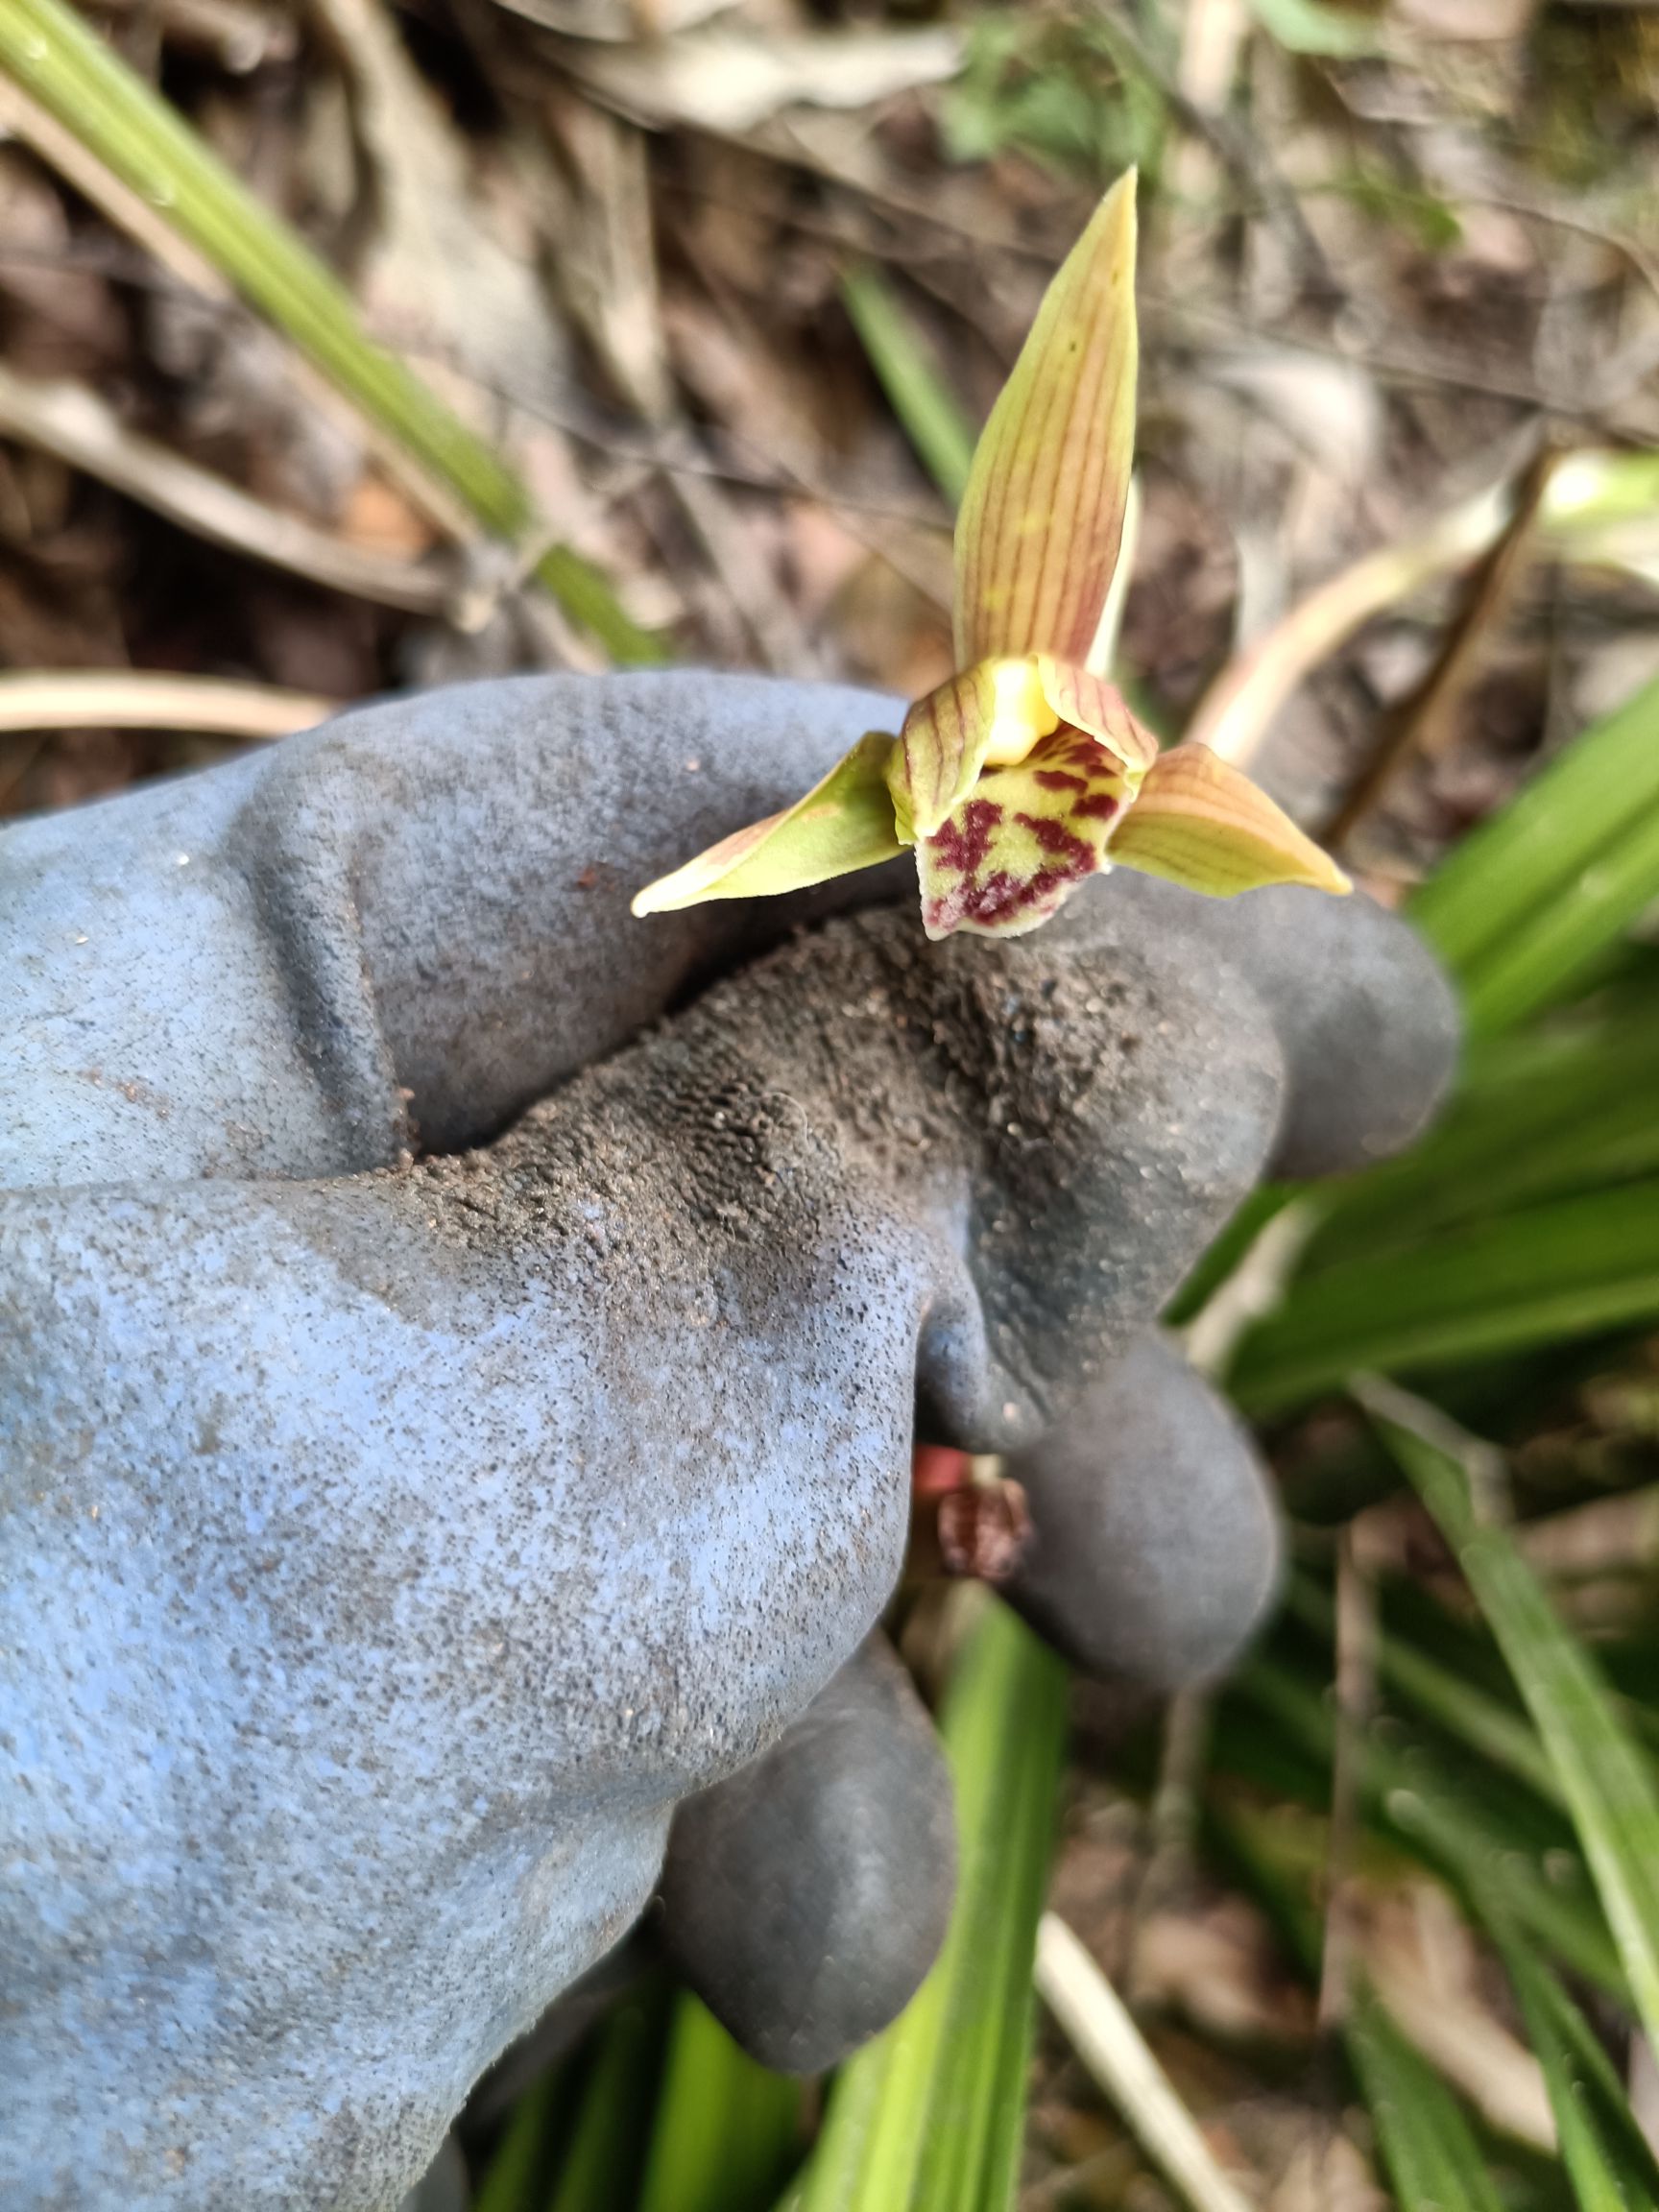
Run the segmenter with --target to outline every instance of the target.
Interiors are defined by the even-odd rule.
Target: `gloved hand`
[[[1093,1391],[1158,1392],[1134,1449],[1194,1428],[1178,1368],[1136,1385],[1149,1319],[1260,1171],[1341,1166],[1401,1142],[1422,1120],[1449,1068],[1455,1028],[1445,986],[1407,930],[1366,903],[1268,892],[1218,908],[1147,880],[1113,878],[1030,940],[926,946],[911,904],[838,919],[735,967],[809,913],[896,888],[884,871],[812,899],[628,920],[633,888],[805,785],[892,703],[843,690],[672,674],[487,684],[371,709],[254,759],[8,832],[0,842],[0,1514],[1,2202],[22,2206],[385,2207],[417,2176],[476,2074],[635,1918],[657,1880],[675,1804],[774,1749],[914,1725],[908,1692],[871,1655],[785,1736],[864,1641],[896,1580],[906,1534],[911,1437],[1022,1454],[1038,1517],[1027,1609],[1108,1662],[1164,1676],[1216,1663],[1271,1583],[1275,1540],[1248,1453],[1196,1453],[1204,1513],[1183,1516],[1180,1464],[1118,1463],[1083,1608],[1043,1581],[1044,1542],[1088,1501],[1060,1478],[1046,1538],[1044,1451]],[[687,1812],[686,1950],[696,1953],[698,1826],[733,1865],[765,1835],[717,1791]],[[893,1831],[939,1836],[924,1795]],[[855,1985],[830,2042],[864,2026]]]

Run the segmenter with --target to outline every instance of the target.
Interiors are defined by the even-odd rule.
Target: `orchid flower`
[[[1220,897],[1281,881],[1346,892],[1348,878],[1249,779],[1198,743],[1163,752],[1097,665],[1111,646],[1105,613],[1119,551],[1132,464],[1138,344],[1134,304],[1135,178],[1131,171],[1106,197],[1053,281],[976,448],[955,532],[954,627],[958,672],[908,709],[899,734],[868,733],[793,806],[734,833],[637,895],[635,914],[801,888],[915,851],[926,935],[1019,935],[1049,918],[1081,880],[1117,863]]]

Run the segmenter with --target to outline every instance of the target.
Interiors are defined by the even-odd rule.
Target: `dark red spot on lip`
[[[946,898],[933,902],[927,913],[931,926],[939,929],[954,928],[969,921],[990,928],[1053,903],[1058,894],[1077,878],[1071,870],[1049,867],[1023,880],[1002,870],[982,880],[967,882]]]
[[[1028,878],[1002,868],[986,874],[995,834],[1009,810],[981,791],[961,805],[926,843],[943,874],[957,878],[926,901],[928,928],[942,935],[968,923],[989,930],[1050,914],[1072,885],[1100,869],[1102,837],[1081,827],[1110,822],[1120,809],[1120,798],[1099,785],[1100,752],[1090,739],[1073,736],[1070,743],[1085,748],[1076,757],[1090,773],[1078,775],[1056,765],[1028,770],[1031,784],[1063,795],[1063,811],[1054,815],[1021,811],[1011,818],[1030,834],[1043,862]],[[1070,747],[1055,747],[1048,758],[1067,757]]]
[[[1094,852],[1086,841],[1066,829],[1063,823],[1054,819],[1020,813],[1014,819],[1028,830],[1043,852],[1056,861],[1063,860],[1070,863],[1073,870],[1083,873],[1092,872],[1095,864]]]
[[[992,832],[1002,817],[1002,806],[985,798],[971,798],[927,840],[944,865],[966,876],[974,875],[988,855]]]
[[[1024,902],[1022,895],[1025,887],[1005,871],[999,871],[980,882],[971,882],[963,887],[960,910],[962,917],[985,923],[992,923],[1021,909]]]

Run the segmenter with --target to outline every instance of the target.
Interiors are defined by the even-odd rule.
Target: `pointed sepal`
[[[676,871],[642,889],[631,903],[635,916],[685,908],[707,901],[775,895],[805,887],[897,857],[904,849],[898,836],[886,772],[898,743],[890,734],[867,733],[812,790],[787,809],[732,834]]]
[[[1213,896],[1225,897],[1271,884],[1298,883],[1340,895],[1353,887],[1338,866],[1245,776],[1201,744],[1191,743],[1162,754],[1148,771],[1133,804],[1112,838],[1111,861]]]
[[[955,533],[956,659],[962,668],[987,658],[1043,652],[1081,664],[1087,660],[1117,563],[1132,465],[1138,346],[1134,295],[1136,234],[1135,173],[1130,171],[1113,187],[1051,283],[1008,382],[997,401],[974,454]]]
[[[959,930],[989,936],[1022,935],[1051,916],[1079,882],[1104,866],[1109,841],[1131,800],[1131,786],[1116,757],[1082,731],[1063,727],[1041,738],[1021,763],[986,769],[934,834],[918,837],[916,846],[926,933],[937,941]]]

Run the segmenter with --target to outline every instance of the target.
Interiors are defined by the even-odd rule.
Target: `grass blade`
[[[1401,2212],[1503,2212],[1503,2201],[1487,2170],[1475,2132],[1456,2097],[1395,2026],[1375,1997],[1362,1990],[1356,1992],[1346,2028],[1347,2047],[1376,2125],[1379,2142]]]
[[[1556,1977],[1513,1932],[1500,1942],[1505,1967],[1523,2013],[1528,2040],[1543,2068],[1562,2154],[1581,2212],[1659,2212],[1659,2164],[1636,2124],[1618,2076],[1586,2021]]]
[[[1349,2062],[1367,2098],[1401,2204],[1423,2202],[1441,2207],[1470,2202],[1489,2208],[1488,2176],[1473,2128],[1444,2081],[1435,2080],[1437,2062],[1388,2009],[1386,1998],[1361,1978],[1352,1988],[1342,2023]],[[1323,1930],[1317,1898],[1326,1869],[1326,1850],[1319,1840],[1286,1840],[1283,1821],[1261,1808],[1212,1790],[1206,1809],[1206,1829],[1236,1879],[1262,1906],[1309,1984],[1319,1981]]]
[[[468,428],[402,361],[366,337],[348,291],[298,236],[253,195],[172,108],[119,59],[62,0],[4,0],[0,7],[0,65],[89,152],[180,233],[321,371],[434,487],[497,537],[520,541],[536,527],[528,493],[499,457]],[[563,607],[620,661],[658,661],[661,650],[626,613],[599,571],[568,548],[554,546],[535,571]]]
[[[799,2080],[771,2071],[746,2056],[698,1999],[687,1990],[676,2002],[660,2097],[637,2212],[767,2212],[798,2154],[804,2088]]]
[[[666,2019],[666,1993],[655,1982],[622,1998],[598,2029],[591,2065],[584,2085],[566,2153],[551,2195],[533,2212],[617,2212],[633,2203],[638,2184],[652,2101],[660,2076]]]
[[[986,1643],[965,1656],[960,1703],[948,1703],[942,1722],[956,1782],[963,1862],[960,1899],[946,1951],[950,1984],[928,2112],[925,2152],[913,2196],[913,2212],[953,2212],[972,2203],[987,2208],[1013,2204],[1034,2023],[1033,1957],[1053,1846],[1057,1793],[1064,1753],[1066,1676],[1061,1663],[1016,1618],[999,1607],[981,1631]]]
[[[1558,999],[1587,975],[1659,895],[1659,808],[1650,798],[1619,832],[1606,840],[1584,868],[1507,940],[1492,950],[1464,986],[1465,1018],[1473,1035],[1497,1033]],[[1647,733],[1652,752],[1659,753],[1659,712],[1649,716]]]
[[[1472,1477],[1482,1449],[1424,1405],[1392,1386],[1372,1379],[1359,1387],[1360,1400],[1450,1544],[1515,1678],[1557,1773],[1624,1966],[1639,2016],[1651,2041],[1659,2047],[1659,1794],[1652,1767],[1622,1723],[1607,1685],[1593,1658],[1557,1617],[1541,1583],[1506,1529],[1479,1518]]]
[[[471,2212],[530,2212],[543,2201],[546,2172],[552,2158],[559,2121],[570,2089],[569,2067],[556,2063],[518,2098],[505,2130],[472,2199]]]
[[[1580,1026],[1564,1036],[1528,1034],[1489,1046],[1464,1077],[1457,1100],[1442,1121],[1409,1153],[1322,1194],[1323,1219],[1309,1245],[1305,1264],[1308,1273],[1347,1257],[1410,1245],[1442,1227],[1659,1171],[1659,1121],[1649,1104],[1659,1086],[1659,1005],[1645,997],[1613,1019]]]
[[[1448,1882],[1476,1919],[1519,1925],[1589,1984],[1622,1999],[1626,1993],[1620,1960],[1589,1890],[1575,1891],[1540,1864],[1541,1856],[1519,1846],[1512,1821],[1491,1815],[1475,1791],[1455,1782],[1422,1746],[1393,1730],[1386,1739],[1373,1729],[1365,1738],[1359,1771],[1362,1809],[1369,1827]],[[1236,1678],[1233,1690],[1267,1720],[1270,1730],[1304,1754],[1320,1777],[1320,1796],[1327,1795],[1334,1739],[1332,1716],[1322,1695],[1281,1662],[1258,1655]],[[1234,1726],[1228,1697],[1213,1743],[1217,1761],[1249,1776],[1254,1764],[1250,1737]]]
[[[1380,1679],[1473,1753],[1517,1778],[1551,1804],[1563,1803],[1559,1782],[1539,1739],[1523,1716],[1399,1636],[1384,1631],[1378,1638],[1377,1664]],[[1304,1575],[1295,1576],[1286,1596],[1287,1610],[1328,1638],[1334,1632],[1334,1610],[1326,1593]]]
[[[869,360],[898,420],[935,485],[952,509],[958,506],[967,484],[976,437],[965,412],[944,379],[906,310],[881,273],[867,264],[849,270],[842,281],[842,299]]]
[[[1528,1350],[1659,1316],[1659,1179],[1562,1200],[1454,1231],[1407,1250],[1334,1262],[1294,1285],[1283,1307],[1245,1337],[1230,1381],[1241,1405],[1254,1413],[1277,1412],[1338,1387],[1355,1370],[1439,1367]]]
[[[1638,886],[1647,868],[1659,869],[1651,835],[1659,811],[1659,686],[1656,682],[1583,734],[1501,811],[1467,837],[1414,897],[1410,911],[1468,996],[1477,1030],[1500,1027],[1552,997],[1637,909],[1621,903]],[[1617,848],[1623,855],[1611,865],[1618,883],[1599,881]]]
[[[1031,1966],[1052,1844],[1055,1804],[1064,1748],[1067,1676],[1063,1665],[1014,1614],[993,1600],[964,1645],[942,1707],[940,1726],[956,1787],[960,1867],[955,1910],[941,1959],[901,2019],[840,2070],[832,2089],[826,2123],[803,2180],[787,2201],[797,2212],[1007,2212],[1014,2195],[1032,2021]]]

